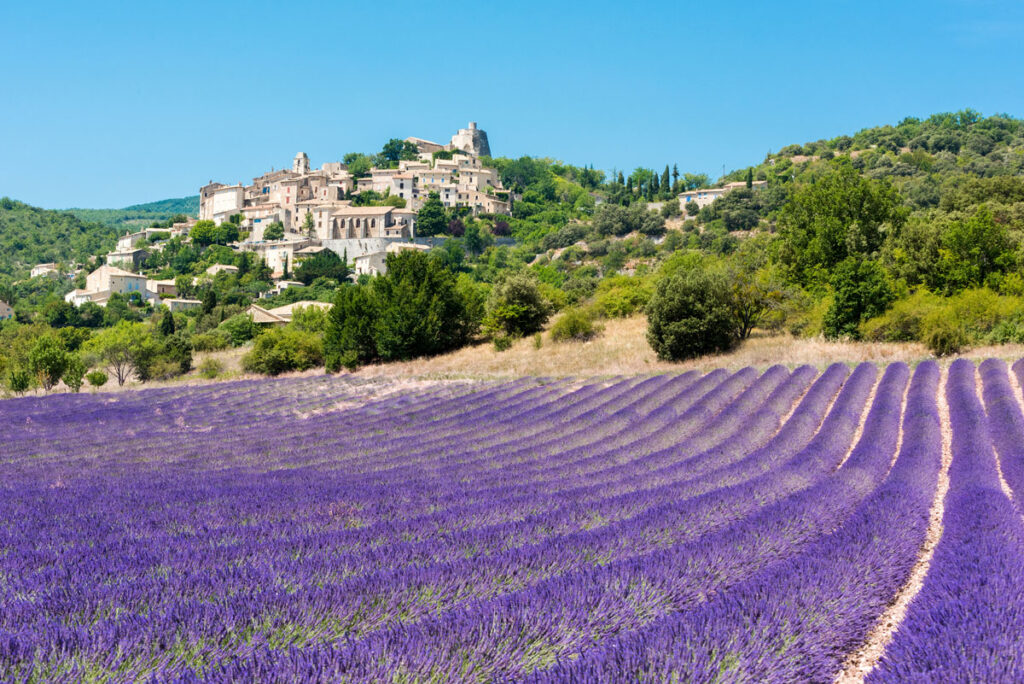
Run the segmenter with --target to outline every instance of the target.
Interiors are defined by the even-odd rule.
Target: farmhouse
[[[248,312],[252,317],[254,323],[281,326],[287,325],[292,319],[294,312],[302,308],[311,307],[320,308],[325,310],[331,308],[332,304],[330,303],[315,301],[301,301],[271,309],[266,309],[256,305],[251,305]]]

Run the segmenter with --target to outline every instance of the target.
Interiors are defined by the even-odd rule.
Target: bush
[[[543,344],[543,340],[542,336],[540,332],[534,334],[533,339],[534,348],[538,350],[542,348]]]
[[[309,369],[323,364],[323,344],[319,335],[286,327],[271,329],[258,338],[252,350],[243,357],[242,364],[246,371],[269,375],[277,375],[284,372]]]
[[[873,341],[901,342],[922,340],[921,330],[924,318],[930,313],[943,306],[942,300],[936,295],[922,289],[915,292],[908,298],[895,302],[891,309],[885,313],[865,321],[860,327],[860,335],[862,339]]]
[[[106,373],[100,370],[95,370],[87,374],[85,378],[90,385],[94,387],[100,387],[107,383],[108,377]]]
[[[512,348],[515,338],[510,335],[504,334],[500,334],[493,337],[493,344],[496,352],[502,352]]]
[[[576,308],[569,308],[555,322],[551,329],[550,334],[552,340],[557,342],[568,341],[587,341],[596,336],[601,330],[600,326],[595,325],[592,316],[586,311]]]
[[[21,369],[12,369],[9,374],[7,384],[9,389],[17,394],[22,394],[28,390],[31,384],[31,377],[28,371]]]
[[[967,337],[959,323],[950,320],[940,313],[928,316],[924,322],[922,332],[924,342],[928,349],[937,356],[945,356],[959,353],[967,344]]]
[[[201,376],[208,379],[215,379],[224,371],[224,367],[223,363],[216,359],[211,358],[207,358],[199,365],[198,369]]]
[[[524,271],[510,275],[494,287],[487,301],[484,327],[492,333],[519,336],[528,335],[540,330],[548,319],[550,314],[550,306],[542,295],[536,278],[532,273]]]
[[[223,350],[232,345],[232,338],[229,332],[218,328],[216,330],[203,334],[195,335],[191,338],[193,349],[198,352]]]
[[[594,306],[599,315],[609,318],[626,317],[642,311],[649,301],[651,296],[651,290],[649,281],[641,278],[624,276],[614,276],[603,280],[598,285]]]
[[[240,346],[246,342],[253,339],[257,336],[259,331],[258,327],[254,322],[251,315],[244,313],[239,313],[223,321],[217,328],[215,332],[226,337],[232,346]]]
[[[722,275],[701,270],[692,270],[675,274],[659,281],[648,307],[648,342],[660,358],[666,360],[682,360],[706,354],[727,351],[736,343],[736,321],[732,312],[729,286]]]
[[[79,355],[75,354],[69,354],[67,362],[62,378],[65,385],[75,393],[79,392],[83,383],[83,378],[87,369]]]

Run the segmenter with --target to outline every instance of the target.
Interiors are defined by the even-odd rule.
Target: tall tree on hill
[[[752,167],[748,168],[746,176],[746,188],[751,189],[753,185],[753,171]]]
[[[310,237],[315,237],[315,228],[313,216],[311,212],[308,210],[306,210],[303,226],[303,231]]]
[[[617,178],[617,182],[621,185],[625,185],[625,180],[623,172],[619,171]]]
[[[677,164],[673,164],[672,171],[673,187],[678,184],[679,177],[680,175]]]
[[[669,167],[667,163],[661,177],[660,186],[661,192],[666,195],[670,192],[670,174]]]
[[[440,199],[439,194],[435,192],[431,192],[417,214],[416,229],[419,234],[425,236],[433,236],[444,232],[448,223],[444,207]]]
[[[888,232],[897,235],[907,216],[899,193],[890,183],[861,177],[849,162],[838,163],[815,183],[797,190],[782,210],[779,217],[780,237],[779,258],[798,282],[804,284],[823,277],[848,257],[871,258],[878,252]]]

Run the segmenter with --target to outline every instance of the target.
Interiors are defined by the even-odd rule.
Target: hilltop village
[[[289,169],[273,170],[256,177],[250,185],[210,182],[199,189],[199,218],[171,224],[168,228],[150,228],[120,237],[116,248],[105,256],[105,264],[87,276],[85,286],[67,293],[64,300],[77,306],[89,301],[104,306],[112,294],[133,295],[153,303],[164,303],[173,312],[199,307],[201,301],[178,298],[174,281],[153,280],[134,273],[162,243],[150,241],[154,237],[187,239],[198,222],[212,222],[215,227],[228,223],[239,228],[239,239],[228,244],[235,251],[256,253],[278,281],[273,294],[299,283],[286,278],[297,262],[327,249],[354,264],[353,276],[381,274],[385,271],[387,254],[405,249],[428,250],[433,241],[416,237],[416,215],[432,195],[446,208],[467,208],[471,214],[511,215],[512,194],[503,187],[496,169],[484,167],[479,158],[491,156],[487,134],[472,121],[445,145],[413,136],[402,140],[388,166],[356,170],[341,162],[328,162],[313,170],[306,152],[296,154]],[[32,272],[33,277],[56,272],[56,264],[39,264]]]

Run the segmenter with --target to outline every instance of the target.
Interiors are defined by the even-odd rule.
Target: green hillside
[[[23,279],[35,263],[83,261],[94,255],[106,252],[115,245],[117,229],[100,222],[84,220],[71,212],[40,209],[5,197],[0,200],[0,275]]]
[[[199,196],[167,199],[148,203],[133,205],[119,209],[88,209],[74,208],[67,210],[84,221],[101,223],[118,229],[118,233],[123,233],[127,230],[136,230],[150,225],[154,222],[164,221],[177,215],[198,216]]]

